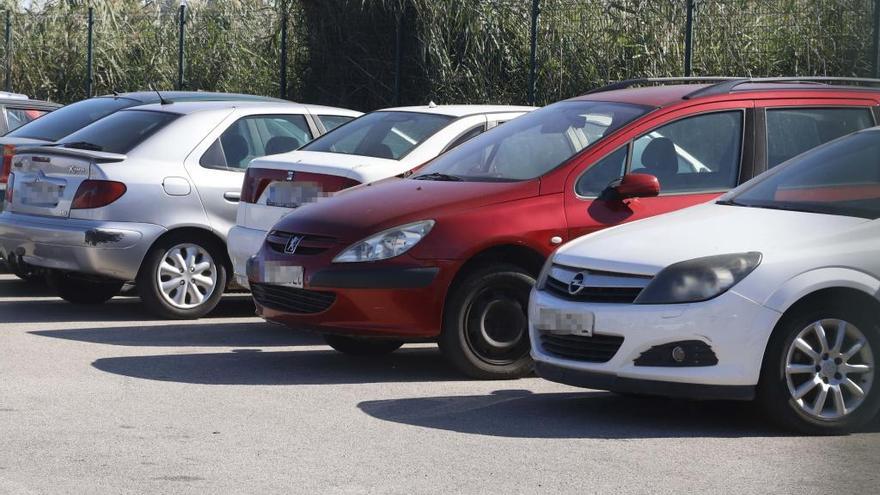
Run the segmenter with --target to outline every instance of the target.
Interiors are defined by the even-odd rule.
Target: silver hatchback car
[[[351,110],[301,104],[233,101],[167,102],[121,110],[66,137],[54,145],[20,150],[13,159],[5,210],[0,216],[0,254],[46,269],[49,281],[63,299],[77,303],[101,303],[113,297],[126,281],[134,281],[142,301],[155,313],[165,318],[197,318],[214,309],[232,276],[226,249],[226,236],[235,219],[244,172],[251,158],[293,150],[332,128],[361,114]]]

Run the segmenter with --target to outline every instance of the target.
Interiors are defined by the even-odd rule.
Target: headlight
[[[333,263],[377,261],[395,257],[406,252],[420,241],[432,228],[435,223],[434,220],[426,220],[392,228],[376,234],[349,246],[333,259]]]
[[[672,264],[661,271],[640,294],[635,301],[636,304],[672,304],[704,301],[718,296],[730,289],[750,273],[761,263],[762,253],[753,252],[705,257]]]

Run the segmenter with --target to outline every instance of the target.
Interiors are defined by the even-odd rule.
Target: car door
[[[271,154],[277,154],[295,150],[313,138],[313,130],[304,114],[263,113],[255,115],[232,115],[187,158],[187,169],[193,178],[212,227],[224,238],[235,221],[245,169],[252,159]]]
[[[711,104],[687,108],[662,117],[632,132],[632,138],[570,174],[565,187],[566,216],[571,238],[578,237],[607,227],[680,209],[707,201],[734,187],[751,174],[753,155],[753,102],[747,100]],[[658,197],[619,199],[611,194],[607,187],[627,173],[646,173],[657,176],[661,189]]]

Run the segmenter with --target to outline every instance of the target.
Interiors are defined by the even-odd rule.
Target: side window
[[[623,176],[624,174],[629,147],[629,145],[625,145],[589,167],[581,176],[578,180],[575,186],[576,193],[580,196],[599,196],[611,182]]]
[[[328,132],[354,119],[354,117],[347,116],[329,115],[319,115],[318,117],[324,126],[327,132]]]
[[[264,115],[244,117],[232,124],[206,151],[200,159],[200,165],[209,168],[244,170],[252,159],[266,155],[283,153],[297,149],[313,138],[303,115]]]
[[[671,192],[691,192],[732,188],[737,185],[743,134],[743,111],[737,110],[699,115],[682,119],[660,127],[634,140],[631,164],[631,172],[652,174],[658,178],[661,188],[661,194]]]
[[[869,108],[855,107],[853,108],[784,108],[770,109],[766,110],[767,132],[768,168],[773,167],[793,157],[819,145],[845,135],[875,125]]]
[[[473,138],[482,133],[485,132],[485,125],[479,125],[467,131],[463,134],[457,138],[446,147],[444,151],[454,148]]]
[[[11,131],[19,127],[48,113],[47,111],[33,108],[11,108],[7,107],[6,112],[8,127],[7,131]]]

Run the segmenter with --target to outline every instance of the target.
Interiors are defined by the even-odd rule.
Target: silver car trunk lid
[[[9,211],[26,214],[57,217],[69,217],[72,203],[77,190],[83,181],[92,178],[104,178],[98,164],[124,161],[127,155],[71,148],[37,147],[19,150],[13,159],[12,170],[14,177],[12,202],[9,206]]]

